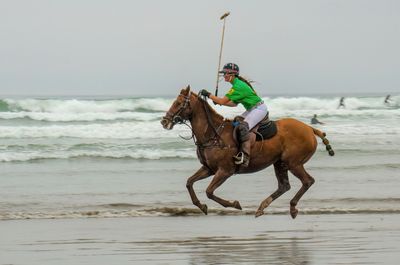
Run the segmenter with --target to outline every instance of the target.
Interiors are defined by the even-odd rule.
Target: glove
[[[211,93],[205,89],[202,89],[199,94],[206,97],[209,97]]]

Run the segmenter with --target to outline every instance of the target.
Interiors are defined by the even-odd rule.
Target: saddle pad
[[[260,141],[264,140],[269,139],[276,135],[277,131],[277,127],[275,121],[269,121],[265,123],[261,123],[258,128],[256,135],[256,141]]]

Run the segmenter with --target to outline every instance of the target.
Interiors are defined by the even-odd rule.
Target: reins
[[[208,109],[206,97],[203,98],[197,97],[203,101],[203,106],[207,119],[207,123],[211,128],[214,135],[207,140],[203,143],[199,143],[196,139],[194,131],[191,125],[186,122],[191,120],[191,116],[186,119],[182,118],[180,115],[187,107],[191,107],[190,104],[190,94],[187,96],[180,94],[179,96],[184,97],[184,102],[175,113],[167,112],[167,116],[170,116],[170,120],[174,123],[183,124],[190,128],[192,135],[189,137],[184,137],[180,135],[181,139],[188,140],[193,139],[195,145],[202,149],[217,146],[221,148],[227,147],[223,140],[220,134],[223,130],[225,126],[225,118],[222,122],[216,129],[212,120],[210,110]]]
[[[214,135],[208,140],[203,144],[196,142],[194,143],[201,148],[206,148],[215,146],[219,146],[221,148],[227,147],[226,146],[219,132],[219,130],[222,132],[225,126],[225,118],[217,128],[215,128],[213,121],[212,121],[210,112],[208,108],[207,103],[206,97],[202,96],[204,97],[201,98],[203,102],[203,106],[205,111],[208,125],[212,128]],[[220,141],[221,142],[223,143],[221,145]]]

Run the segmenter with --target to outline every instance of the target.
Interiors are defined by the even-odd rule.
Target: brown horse
[[[263,215],[266,207],[277,198],[290,189],[288,177],[288,170],[299,179],[303,185],[290,202],[290,214],[294,219],[298,212],[296,205],[302,196],[314,182],[314,178],[307,173],[303,166],[313,156],[317,146],[316,135],[322,139],[330,155],[334,154],[324,133],[297,120],[288,118],[276,121],[277,129],[277,134],[268,140],[260,141],[255,141],[255,134],[253,133],[250,164],[246,168],[235,165],[232,157],[238,152],[237,142],[233,136],[233,128],[232,121],[225,119],[215,111],[206,101],[190,91],[190,86],[183,89],[171,106],[165,117],[162,118],[161,124],[166,129],[171,130],[175,124],[190,121],[192,131],[197,147],[197,154],[202,166],[194,175],[188,178],[186,185],[193,203],[207,215],[207,205],[199,202],[192,185],[197,181],[215,175],[206,190],[207,197],[226,207],[232,207],[241,210],[240,202],[236,201],[229,201],[214,195],[214,191],[231,176],[236,173],[249,173],[259,171],[273,164],[278,182],[278,189],[263,201],[261,203],[255,214],[256,217]]]

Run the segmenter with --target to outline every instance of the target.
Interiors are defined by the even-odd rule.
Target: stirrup
[[[234,163],[238,165],[242,164],[244,163],[244,159],[245,155],[243,152],[239,152],[237,155],[233,156],[234,160],[235,160]]]

